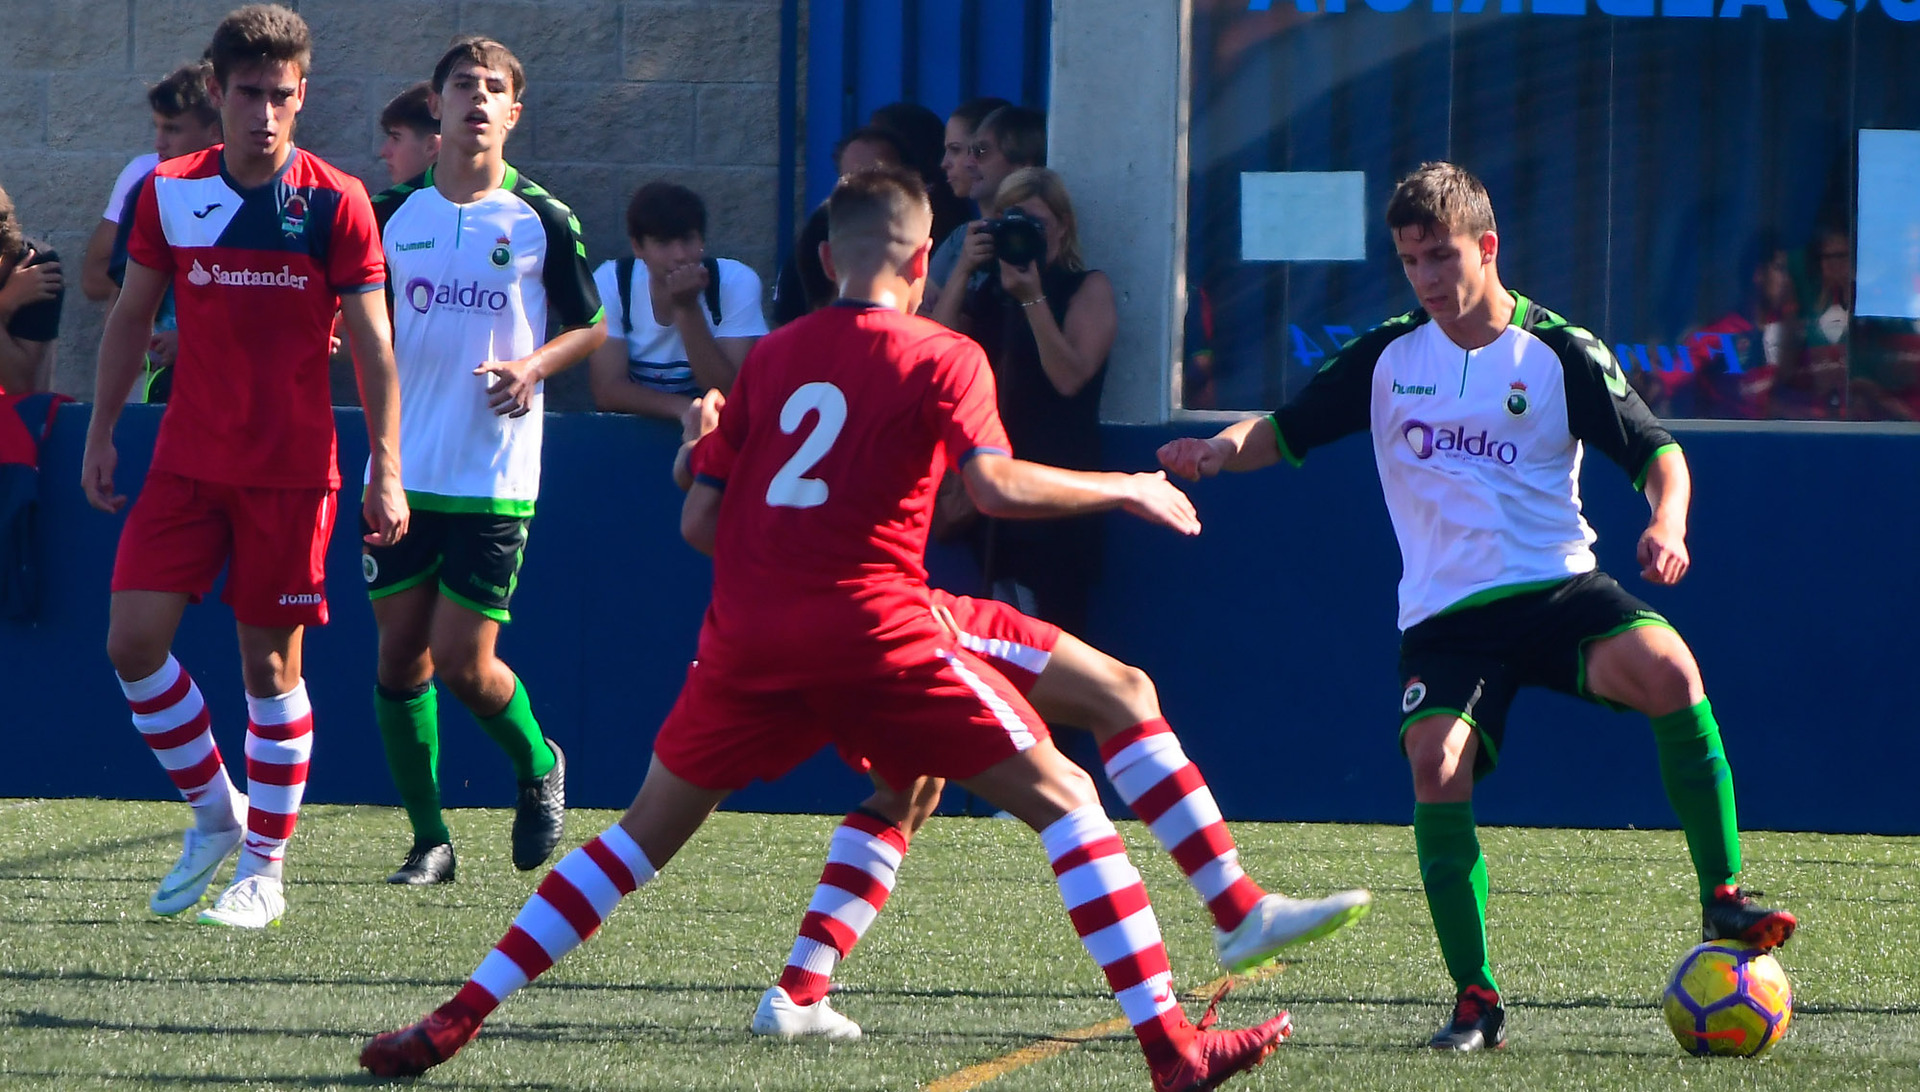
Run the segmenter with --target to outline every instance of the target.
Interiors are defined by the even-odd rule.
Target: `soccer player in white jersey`
[[[524,685],[494,651],[515,585],[538,489],[543,418],[543,379],[584,359],[602,340],[601,305],[585,260],[579,223],[568,208],[505,161],[503,148],[521,113],[525,79],[521,63],[497,41],[475,37],[458,40],[434,68],[430,104],[442,127],[438,159],[415,183],[382,193],[374,204],[390,269],[402,403],[401,448],[416,460],[402,482],[416,513],[410,536],[397,546],[368,546],[362,564],[380,635],[375,706],[387,758],[413,827],[413,845],[389,883],[426,884],[453,881],[457,864],[438,798],[436,674],[510,758],[520,787],[511,838],[513,864],[524,871],[541,865],[560,841],[564,816],[564,757],[533,716]],[[562,331],[548,341],[549,320]]]
[[[1293,401],[1271,415],[1239,421],[1210,439],[1178,438],[1159,450],[1163,466],[1190,479],[1266,467],[1357,432],[1370,431],[1385,497],[1404,559],[1400,598],[1401,743],[1413,770],[1416,852],[1442,955],[1458,990],[1454,1012],[1428,1045],[1464,1052],[1504,1045],[1506,1016],[1488,958],[1485,929],[1487,878],[1471,804],[1474,782],[1496,765],[1509,704],[1522,686],[1544,687],[1651,717],[1663,783],[1686,837],[1699,884],[1705,939],[1737,939],[1771,949],[1793,934],[1794,916],[1762,907],[1735,882],[1741,860],[1731,775],[1695,657],[1666,620],[1597,569],[1576,483],[1584,444],[1598,448],[1645,490],[1653,515],[1637,546],[1644,580],[1674,585],[1690,567],[1685,535],[1691,480],[1680,448],[1627,383],[1617,361],[1598,338],[1502,285],[1496,268],[1501,242],[1485,186],[1458,165],[1429,162],[1399,182],[1385,217],[1420,307],[1349,342]]]

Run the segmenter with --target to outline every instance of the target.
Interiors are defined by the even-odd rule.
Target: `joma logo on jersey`
[[[1471,435],[1466,434],[1463,427],[1434,426],[1418,420],[1409,420],[1403,428],[1403,438],[1418,459],[1427,460],[1439,452],[1454,458],[1489,458],[1509,467],[1517,461],[1518,446],[1511,442],[1491,439],[1487,430]]]
[[[447,285],[438,285],[424,277],[416,277],[405,285],[404,298],[416,312],[424,314],[436,306],[471,312],[500,312],[507,309],[509,302],[506,292],[486,288],[475,282],[462,282],[457,279]]]
[[[1404,385],[1395,380],[1392,384],[1392,392],[1397,395],[1433,395],[1437,393],[1437,385]]]
[[[208,270],[196,258],[186,278],[193,286],[203,286],[214,283],[229,287],[277,287],[305,289],[310,276],[291,274],[290,265],[285,265],[278,271],[259,271],[247,269],[228,270],[216,263]]]

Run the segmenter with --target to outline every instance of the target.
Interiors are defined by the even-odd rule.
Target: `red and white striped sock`
[[[1165,850],[1172,856],[1207,906],[1219,928],[1228,932],[1238,927],[1266,892],[1245,874],[1238,861],[1237,848],[1207,784],[1164,719],[1154,718],[1116,735],[1100,745],[1108,779]]]
[[[210,715],[200,690],[171,654],[159,671],[138,681],[118,680],[133,712],[132,722],[192,809],[197,826],[203,831],[232,830],[240,822],[236,810],[237,796],[210,729]]]
[[[281,879],[285,847],[295,827],[308,776],[312,742],[312,710],[303,679],[288,693],[267,699],[248,695],[249,722],[246,746],[249,803],[246,835],[236,872],[236,880],[259,874]]]
[[[485,1019],[501,1001],[536,977],[591,936],[623,898],[654,877],[655,870],[642,850],[617,824],[564,857],[544,879],[505,934],[450,1003],[477,1021]]]
[[[902,830],[888,819],[865,809],[857,809],[846,817],[833,834],[826,864],[779,982],[796,1004],[811,1005],[826,995],[836,963],[846,958],[876,918],[890,894],[909,842]]]
[[[1040,833],[1073,925],[1092,958],[1099,964],[1151,1064],[1160,1065],[1173,1061],[1196,1034],[1176,997],[1161,934],[1145,890],[1111,821],[1097,804],[1068,813]]]

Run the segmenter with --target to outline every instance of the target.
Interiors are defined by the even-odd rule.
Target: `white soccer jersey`
[[[1271,417],[1283,455],[1297,464],[1307,451],[1354,432],[1370,429],[1379,476],[1403,559],[1398,618],[1402,631],[1445,610],[1593,570],[1595,534],[1582,516],[1578,485],[1583,442],[1593,445],[1643,483],[1646,468],[1674,441],[1629,385],[1609,349],[1590,333],[1517,294],[1511,324],[1489,346],[1462,350],[1422,310],[1387,322],[1352,341],[1325,365],[1303,392]]]
[[[487,401],[489,377],[472,374],[482,362],[522,359],[546,341],[550,317],[561,330],[597,323],[602,309],[586,263],[579,223],[568,208],[509,165],[502,186],[465,205],[451,202],[433,186],[433,171],[374,198],[388,265],[401,402],[400,450],[403,482],[410,506],[424,510],[530,515],[538,493],[544,393],[536,389],[529,414],[515,418],[495,414]]]

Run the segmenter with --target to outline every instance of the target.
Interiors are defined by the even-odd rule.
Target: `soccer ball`
[[[1792,1018],[1792,993],[1789,981],[1775,957],[1755,946],[1737,941],[1715,941],[1696,946],[1679,961],[1666,988],[1662,1004],[1668,1025],[1683,1049],[1697,1056],[1757,1056],[1784,1037]]]

